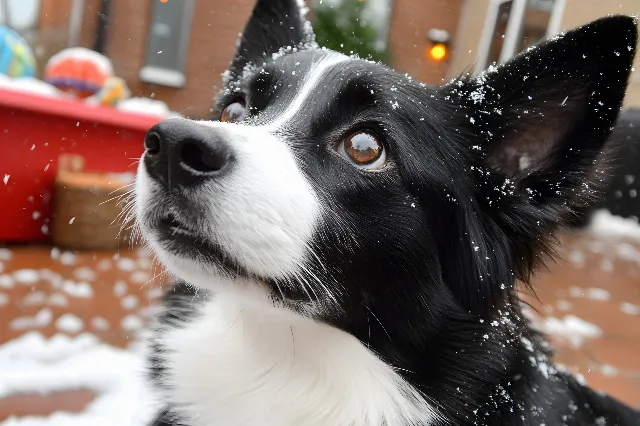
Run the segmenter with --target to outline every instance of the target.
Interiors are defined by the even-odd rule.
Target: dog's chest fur
[[[205,425],[228,426],[249,425],[272,426],[342,426],[421,425],[436,424],[437,413],[411,385],[352,336],[332,327],[314,321],[282,308],[273,308],[268,302],[263,305],[251,304],[231,295],[211,296],[197,308],[198,312],[187,322],[160,331],[159,344],[165,352],[161,361],[165,370],[161,381],[181,420],[190,426]]]

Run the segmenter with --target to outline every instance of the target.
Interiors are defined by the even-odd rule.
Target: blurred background
[[[0,0],[0,289],[0,425],[143,424],[150,413],[139,408],[146,391],[139,382],[145,326],[168,278],[139,243],[130,239],[131,214],[128,202],[145,131],[158,121],[173,116],[206,119],[241,32],[254,6],[254,0]],[[464,72],[478,73],[493,62],[503,62],[540,40],[611,13],[639,14],[639,0],[315,0],[307,2],[319,45],[382,62],[425,83],[438,85]],[[530,317],[557,348],[557,360],[593,386],[640,408],[640,228],[637,217],[621,218],[600,210],[586,229],[562,237],[561,258],[535,279],[536,294],[523,294]],[[625,105],[628,110],[640,106],[640,74],[633,72]],[[635,175],[625,175],[624,196],[636,198],[638,182]]]

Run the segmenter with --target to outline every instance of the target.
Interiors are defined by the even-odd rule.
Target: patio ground
[[[629,404],[640,407],[640,266],[640,240],[626,238],[587,234],[564,239],[564,245],[560,252],[564,260],[550,266],[550,270],[539,274],[535,280],[536,296],[529,294],[523,297],[533,306],[528,311],[538,327],[549,333],[549,339],[557,350],[556,360],[584,377],[592,387],[606,392]],[[41,246],[16,246],[0,249],[0,344],[12,341],[35,329],[47,337],[60,333],[76,336],[87,331],[110,345],[123,348],[138,339],[154,303],[161,294],[162,276],[154,277],[160,270],[144,250],[90,253],[72,253]],[[37,392],[0,396],[0,424],[11,416],[15,418],[28,415],[45,416],[53,412],[82,412],[100,391],[80,387],[42,393]]]

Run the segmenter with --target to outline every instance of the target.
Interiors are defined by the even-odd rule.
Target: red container
[[[143,138],[149,128],[164,118],[162,117],[123,112],[110,108],[93,106],[74,100],[44,97],[39,95],[0,89],[0,243],[28,243],[49,241],[52,194],[60,154],[70,153],[81,155],[85,158],[86,171],[121,173],[126,172],[135,173],[137,160],[143,152]]]

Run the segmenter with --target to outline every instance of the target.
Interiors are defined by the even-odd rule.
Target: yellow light
[[[444,44],[440,43],[436,43],[429,48],[428,53],[430,57],[436,61],[440,61],[444,59],[446,57],[447,53],[447,48]]]

